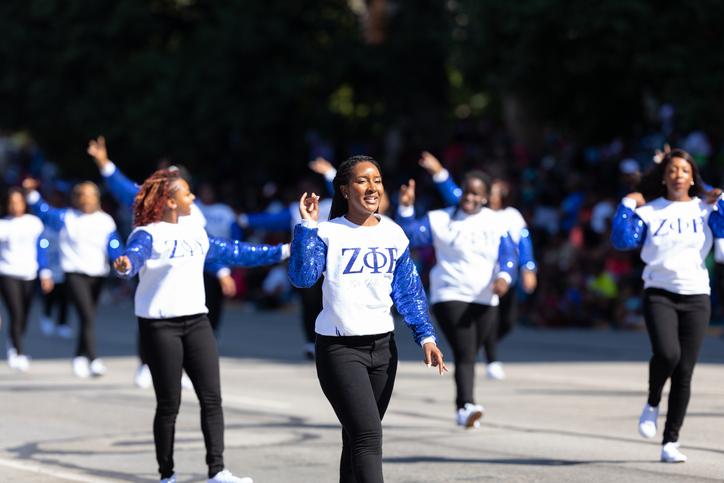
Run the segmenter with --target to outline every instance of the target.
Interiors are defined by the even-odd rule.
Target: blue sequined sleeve
[[[272,245],[264,244],[253,244],[236,240],[223,239],[209,236],[209,251],[206,257],[206,262],[210,264],[219,264],[229,266],[241,266],[245,267],[269,265],[274,264],[282,260],[282,248],[283,244]]]
[[[414,248],[431,245],[433,241],[432,234],[428,215],[418,220],[413,216],[398,216],[396,222],[404,231],[410,242],[410,246]]]
[[[319,237],[317,228],[310,228],[298,223],[295,227],[291,247],[291,252],[288,269],[288,276],[290,281],[293,286],[301,288],[307,288],[312,286],[317,282],[324,272],[326,268],[327,247],[323,240]]]
[[[273,231],[285,231],[290,228],[292,221],[292,216],[290,210],[286,208],[276,212],[268,213],[264,212],[258,213],[247,214],[248,223],[247,227],[254,229],[261,229]]]
[[[38,272],[43,270],[47,270],[49,267],[47,252],[50,244],[48,239],[45,236],[41,235],[37,239],[36,244],[37,254]]]
[[[529,228],[523,228],[520,233],[520,239],[518,245],[518,249],[519,265],[522,270],[535,271],[537,268],[537,264],[534,257],[532,240],[530,234]]]
[[[65,208],[61,209],[50,206],[40,195],[35,203],[29,203],[32,212],[41,219],[44,225],[54,230],[59,231],[63,229],[65,225],[65,218],[67,211]]]
[[[518,264],[518,257],[515,245],[508,233],[500,238],[500,241],[498,253],[498,261],[501,272],[505,272],[511,277],[511,281],[515,281]]]
[[[645,224],[641,218],[636,214],[634,210],[621,203],[618,207],[612,222],[612,228],[611,239],[613,247],[619,250],[629,250],[634,249],[642,245],[646,236],[647,229]]]
[[[714,238],[724,238],[724,200],[720,198],[717,202],[717,210],[712,211],[709,216],[708,225],[712,231]]]
[[[426,295],[419,275],[410,255],[408,247],[397,261],[394,271],[392,285],[392,298],[398,311],[402,316],[407,326],[412,330],[416,343],[420,344],[423,339],[435,336],[434,328],[430,322]]]
[[[139,190],[139,186],[128,178],[116,167],[113,173],[105,178],[107,186],[109,190],[116,200],[121,204],[128,207],[132,207],[135,197]]]
[[[123,273],[116,271],[117,275],[123,278],[131,278],[137,274],[152,254],[153,239],[151,234],[142,230],[138,230],[131,235],[129,239],[124,253],[120,254],[127,256],[131,264],[131,268],[129,272]],[[111,261],[116,260],[113,257]]]
[[[462,196],[462,189],[453,181],[452,176],[448,176],[444,181],[434,183],[439,192],[446,206],[457,206],[459,203]]]

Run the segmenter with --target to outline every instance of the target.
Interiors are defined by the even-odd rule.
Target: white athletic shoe
[[[181,382],[182,389],[193,390],[193,386],[192,382],[184,370],[182,373]]]
[[[662,445],[661,456],[661,461],[668,463],[682,463],[687,461],[688,457],[679,451],[679,442],[670,442]]]
[[[491,363],[487,364],[486,369],[487,378],[491,380],[504,380],[506,378],[502,363],[496,361]]]
[[[13,347],[8,347],[7,350],[7,360],[8,366],[12,369],[17,369],[17,361],[18,355],[16,349]]]
[[[66,339],[72,339],[74,335],[73,330],[68,324],[62,324],[64,325],[59,325],[55,327],[55,335],[61,338]]]
[[[54,322],[50,318],[43,316],[40,321],[41,331],[44,336],[51,336],[54,334],[55,328]]]
[[[212,477],[213,478],[208,479],[208,483],[253,483],[253,479],[249,477],[237,477],[233,475],[230,471],[225,469]]]
[[[457,425],[467,428],[479,427],[479,419],[484,415],[484,408],[480,405],[470,403],[466,403],[464,407],[457,410]]]
[[[176,477],[175,473],[168,478],[164,478],[160,479],[160,483],[177,483]]]
[[[97,358],[91,361],[89,366],[90,374],[95,377],[99,377],[105,375],[107,371],[107,369],[103,362],[100,358]]]
[[[140,388],[145,389],[149,388],[152,384],[152,377],[148,365],[142,363],[139,367],[136,373],[134,380],[135,385]]]
[[[27,372],[30,367],[30,359],[26,354],[21,354],[16,356],[15,363],[15,369],[21,372]]]
[[[76,376],[80,378],[86,378],[90,377],[90,363],[87,357],[83,356],[77,356],[72,359],[72,363],[73,371]]]
[[[653,407],[647,404],[646,403],[640,416],[638,426],[639,432],[641,436],[648,439],[652,439],[656,436],[657,428],[658,407]]]

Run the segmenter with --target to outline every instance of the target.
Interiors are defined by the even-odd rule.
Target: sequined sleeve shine
[[[206,258],[207,263],[224,265],[229,266],[240,266],[247,267],[269,265],[279,262],[282,258],[282,244],[273,245],[263,244],[253,244],[240,241],[213,237],[209,236],[209,251]]]
[[[420,344],[422,340],[431,337],[435,337],[435,331],[429,319],[429,314],[427,300],[418,272],[410,256],[408,247],[398,260],[394,272],[394,277],[392,283],[392,298],[398,311],[402,316],[406,324],[413,332],[416,343]]]
[[[636,214],[634,210],[621,203],[618,207],[613,219],[612,226],[611,240],[613,247],[619,250],[631,250],[642,246],[646,235],[646,226],[642,219]]]
[[[295,226],[288,269],[288,277],[293,286],[300,288],[307,288],[314,285],[324,272],[326,265],[327,248],[325,244],[319,237],[317,233],[317,228],[310,228],[299,224]]]

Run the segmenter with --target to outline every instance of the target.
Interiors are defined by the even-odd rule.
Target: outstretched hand
[[[34,191],[38,189],[39,185],[39,181],[31,177],[27,177],[29,178],[25,178],[22,182],[22,188],[28,191]]]
[[[113,266],[116,271],[122,274],[127,273],[131,270],[132,264],[127,256],[123,255],[115,259],[113,263]]]
[[[427,367],[437,367],[440,375],[442,375],[448,371],[448,369],[445,365],[442,352],[440,351],[435,342],[428,342],[423,345],[424,358],[424,362]]]
[[[299,209],[302,220],[318,221],[319,213],[319,196],[312,192],[310,196],[308,196],[306,191],[301,197],[299,201]]]
[[[410,179],[407,185],[402,185],[400,189],[399,198],[399,204],[406,207],[414,205],[415,199],[415,179]]]
[[[433,155],[427,151],[422,151],[421,157],[419,161],[419,165],[425,169],[430,175],[434,175],[438,173],[444,169],[440,161]]]
[[[317,157],[314,161],[309,162],[308,167],[313,171],[323,176],[334,169],[333,165],[329,161],[322,157]]]
[[[663,150],[657,150],[655,151],[655,155],[653,156],[653,160],[655,164],[659,164],[663,161],[664,157],[670,153],[671,149],[670,145],[667,143],[665,144],[664,145]]]
[[[103,169],[109,161],[105,140],[104,136],[99,136],[96,140],[91,139],[88,144],[87,153],[93,158],[99,169]]]

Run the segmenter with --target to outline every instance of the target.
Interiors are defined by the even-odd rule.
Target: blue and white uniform
[[[425,294],[416,269],[409,255],[409,243],[400,227],[386,217],[379,217],[380,222],[373,226],[362,226],[354,224],[343,216],[323,223],[306,222],[296,226],[292,244],[289,268],[289,276],[293,285],[299,287],[311,287],[323,274],[323,309],[317,318],[315,330],[320,335],[337,336],[370,335],[391,332],[394,328],[394,321],[390,310],[393,303],[413,332],[416,342],[422,344],[428,341],[434,341],[434,331],[429,321]]]
[[[146,226],[137,228],[130,234],[126,254],[131,261],[132,270],[120,275],[127,278],[139,273],[139,282],[135,299],[135,312],[138,317],[157,319],[207,313],[202,274],[205,261],[241,266],[256,266],[280,262],[285,256],[285,245],[257,245],[211,237],[197,224],[176,224],[159,222]]]
[[[27,281],[35,280],[38,276],[51,277],[52,275],[48,267],[47,253],[48,245],[48,240],[42,236],[44,228],[42,221],[36,216],[29,214],[25,214],[17,217],[6,217],[0,220],[0,275]]]

